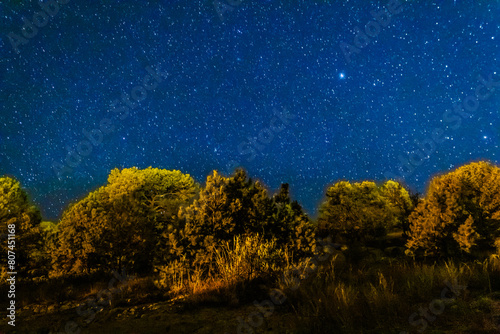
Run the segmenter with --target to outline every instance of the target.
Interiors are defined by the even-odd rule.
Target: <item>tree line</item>
[[[433,177],[424,197],[412,194],[401,184],[392,180],[381,183],[340,181],[328,186],[317,219],[313,220],[306,214],[299,203],[291,199],[288,184],[282,184],[276,193],[271,194],[261,182],[252,180],[243,169],[238,169],[230,176],[225,176],[213,170],[202,187],[189,175],[176,170],[125,168],[110,171],[107,183],[69,206],[57,223],[43,221],[39,211],[31,202],[18,181],[8,176],[0,177],[0,234],[7,236],[7,225],[16,225],[16,255],[20,276],[26,279],[76,276],[115,270],[142,275],[148,275],[174,262],[187,271],[194,267],[209,273],[220,245],[233,242],[235,236],[259,235],[265,241],[271,241],[291,251],[296,258],[312,257],[318,249],[317,238],[330,236],[334,242],[352,249],[360,245],[385,238],[388,233],[401,232],[404,240],[406,256],[421,259],[457,257],[481,259],[500,251],[500,168],[488,162],[480,161],[468,164],[447,173]],[[1,246],[3,254],[7,254],[7,241],[3,236]],[[6,276],[7,266],[3,262],[1,276]]]

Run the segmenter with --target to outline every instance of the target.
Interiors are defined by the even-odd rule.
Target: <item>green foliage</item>
[[[384,333],[417,332],[419,328],[408,322],[409,316],[416,314],[420,315],[415,319],[424,319],[419,310],[427,310],[437,321],[428,321],[428,332],[432,327],[437,332],[442,329],[453,333],[466,332],[496,332],[497,326],[493,327],[489,324],[492,318],[490,303],[487,297],[478,297],[483,295],[490,279],[493,287],[498,286],[500,279],[499,272],[486,263],[472,262],[467,263],[450,261],[435,263],[431,265],[408,260],[386,262],[377,260],[369,265],[358,266],[341,262],[337,257],[332,257],[329,261],[320,265],[318,269],[310,274],[307,282],[303,282],[295,290],[287,289],[287,282],[281,282],[280,288],[286,292],[288,301],[296,312],[297,326],[309,333],[328,333],[333,328],[340,333]],[[444,302],[445,312],[432,312],[437,302]],[[448,299],[444,301],[443,290]]]
[[[16,269],[24,278],[43,275],[40,271],[40,261],[44,261],[40,257],[41,242],[42,240],[40,229],[41,216],[39,211],[28,199],[27,193],[22,189],[20,183],[11,177],[4,176],[0,178],[0,235],[4,236],[5,240],[2,238],[0,249],[2,253],[2,276],[5,274],[7,266],[6,262],[8,250],[13,250],[15,253],[15,262]],[[15,225],[15,244],[9,248],[7,242],[8,226]]]
[[[500,168],[485,162],[478,162],[466,165],[444,175],[435,177],[431,182],[429,189],[425,198],[417,207],[410,217],[410,237],[407,243],[407,254],[416,256],[445,257],[461,255],[477,256],[481,257],[495,250],[495,240],[500,237]]]
[[[291,202],[288,193],[288,185],[283,185],[279,193],[273,198],[269,197],[267,191],[260,182],[248,179],[245,171],[239,169],[230,177],[225,177],[214,171],[212,175],[208,176],[205,187],[200,191],[199,198],[191,206],[183,208],[178,212],[183,224],[179,229],[170,233],[170,248],[177,259],[183,258],[193,267],[201,266],[209,272],[214,262],[216,249],[223,241],[232,242],[234,237],[243,235],[259,233],[265,240],[276,239],[279,245],[288,246],[300,256],[311,253],[314,248],[314,231],[307,217],[296,202]]]
[[[282,184],[278,192],[272,197],[272,207],[273,235],[277,240],[278,244],[283,245],[287,245],[290,251],[298,258],[312,256],[316,248],[316,234],[314,228],[309,219],[298,202],[290,200],[289,188],[289,184]]]
[[[95,270],[125,269],[129,271],[138,273],[151,271],[154,261],[163,261],[164,250],[160,249],[162,235],[176,222],[173,213],[177,211],[180,205],[189,203],[195,194],[197,187],[194,181],[189,175],[176,171],[163,170],[149,167],[143,170],[133,168],[111,171],[106,185],[91,193],[83,199],[69,207],[64,213],[59,226],[59,236],[57,248],[54,252],[55,276],[66,273],[73,274]]]
[[[267,241],[260,235],[235,236],[231,241],[223,241],[215,249],[213,270],[207,276],[202,267],[197,266],[189,270],[189,266],[181,260],[172,262],[167,265],[158,267],[159,274],[155,284],[163,289],[167,289],[171,296],[176,296],[180,294],[197,295],[198,302],[204,299],[203,295],[214,295],[219,294],[226,295],[221,299],[231,302],[235,302],[242,291],[238,292],[237,288],[256,280],[266,281],[278,275],[289,258],[289,253],[278,245],[275,238]]]
[[[408,193],[398,182],[388,181],[381,186],[369,181],[358,183],[351,183],[347,181],[340,181],[327,189],[326,195],[327,199],[321,206],[318,220],[319,230],[322,235],[331,234],[342,241],[352,244],[361,242],[371,237],[385,236],[388,230],[403,226],[408,213],[412,210],[413,205]]]

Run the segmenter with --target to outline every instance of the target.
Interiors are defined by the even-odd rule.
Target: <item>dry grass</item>
[[[221,243],[214,253],[214,262],[209,270],[198,266],[190,269],[186,260],[182,259],[160,268],[158,276],[137,278],[127,282],[122,289],[113,295],[113,306],[147,303],[160,298],[183,299],[185,305],[203,306],[220,305],[236,306],[267,298],[269,289],[278,288],[286,293],[288,310],[292,309],[298,319],[295,326],[304,332],[318,333],[325,332],[333,328],[340,333],[367,333],[415,331],[408,323],[409,316],[439,298],[448,281],[468,286],[465,291],[454,300],[446,303],[445,311],[431,325],[436,331],[447,329],[462,331],[483,330],[486,334],[495,324],[493,318],[494,309],[499,307],[500,292],[500,255],[491,255],[487,260],[463,263],[452,261],[429,263],[416,262],[411,259],[402,257],[391,258],[368,255],[352,264],[345,251],[334,251],[328,259],[319,263],[311,259],[295,260],[292,253],[279,247],[274,240],[264,240],[259,234],[242,237],[235,237],[233,241]],[[35,290],[30,289],[32,302],[56,302],[69,299],[84,299],[94,296],[107,285],[109,278],[105,279],[87,280],[96,283],[88,284],[79,279],[67,280],[61,279],[37,283]],[[65,289],[56,289],[63,284]]]
[[[158,268],[160,273],[159,278],[155,281],[158,287],[168,290],[173,298],[181,296],[195,304],[212,303],[227,303],[234,305],[239,303],[244,294],[250,295],[262,292],[256,290],[265,290],[264,285],[270,285],[282,270],[291,266],[294,256],[286,249],[280,249],[274,240],[266,241],[259,234],[241,237],[235,237],[232,242],[223,242],[215,251],[214,257],[215,262],[208,272],[199,266],[190,270],[186,260],[173,262],[169,265]]]
[[[438,326],[454,319],[459,323],[465,319],[472,327],[485,328],[488,321],[484,313],[494,305],[483,295],[500,290],[500,256],[494,255],[483,262],[462,263],[450,261],[435,263],[420,263],[407,258],[380,258],[366,251],[359,254],[370,254],[354,264],[339,250],[325,262],[319,264],[310,259],[293,262],[293,256],[285,250],[279,250],[274,241],[265,241],[257,235],[236,239],[231,243],[223,243],[215,252],[215,262],[209,276],[197,268],[184,275],[174,271],[165,280],[170,282],[169,291],[183,295],[194,304],[219,303],[236,305],[242,302],[242,290],[254,299],[261,290],[251,282],[257,281],[268,288],[277,287],[284,291],[298,318],[297,327],[307,331],[320,332],[337,327],[342,333],[377,332],[397,329],[410,330],[407,318],[421,307],[428,307],[429,303],[439,298],[447,282],[456,283],[467,286],[467,290],[446,305],[447,312],[433,325]],[[478,299],[473,294],[484,296]],[[295,284],[299,288],[291,289]]]
[[[297,321],[297,327],[302,328],[307,332],[322,332],[330,328],[338,328],[341,333],[382,332],[401,330],[417,330],[409,325],[408,318],[421,307],[429,307],[429,303],[440,298],[442,290],[447,287],[446,282],[457,283],[468,287],[455,300],[446,304],[446,310],[432,326],[439,326],[449,322],[457,324],[464,323],[475,329],[485,329],[489,321],[488,312],[493,307],[490,299],[483,296],[500,290],[500,268],[497,256],[483,262],[457,263],[450,261],[432,264],[417,263],[407,260],[388,260],[374,261],[369,265],[353,266],[334,258],[324,265],[294,291],[289,290],[287,294],[299,318],[304,320]],[[282,286],[286,288],[286,282],[282,282]]]

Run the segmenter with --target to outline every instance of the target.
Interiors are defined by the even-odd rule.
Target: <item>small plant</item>
[[[268,241],[264,241],[262,237],[256,234],[245,237],[235,237],[232,243],[224,242],[222,246],[216,250],[215,260],[217,273],[220,279],[230,284],[240,281],[249,281],[254,278],[264,276],[269,276],[280,269],[280,264],[284,251],[277,248],[275,240]]]
[[[292,257],[289,252],[278,248],[275,240],[267,241],[259,234],[239,236],[234,237],[232,241],[223,241],[219,247],[214,248],[213,262],[207,266],[195,265],[194,267],[184,258],[180,260],[173,261],[168,265],[157,267],[158,277],[155,281],[156,286],[165,290],[173,297],[182,295],[190,297],[192,301],[200,302],[209,300],[216,301],[228,301],[232,303],[238,299],[236,290],[237,286],[243,287],[256,280],[267,281],[271,280]]]

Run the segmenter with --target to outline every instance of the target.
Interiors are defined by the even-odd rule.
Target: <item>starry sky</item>
[[[497,163],[499,158],[500,104],[500,2],[495,0],[375,1],[194,0],[86,1],[75,0],[43,1],[6,0],[0,2],[0,173],[17,177],[40,208],[45,219],[57,220],[68,204],[104,184],[111,169],[136,166],[177,169],[190,174],[201,184],[214,168],[228,175],[235,166],[243,166],[252,178],[261,180],[274,192],[282,182],[289,182],[293,196],[313,215],[328,184],[342,179],[353,180],[397,178],[413,190],[423,192],[431,175],[482,158]]]

